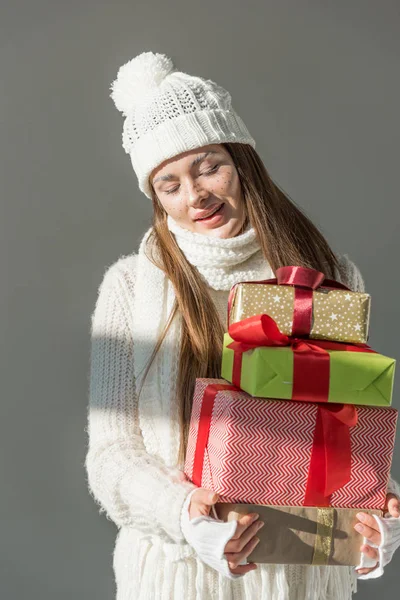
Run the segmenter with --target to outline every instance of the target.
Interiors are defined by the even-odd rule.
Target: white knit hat
[[[152,171],[165,160],[186,151],[214,143],[232,142],[248,144],[255,148],[255,142],[242,120],[233,109],[229,92],[211,80],[190,75],[176,70],[170,58],[163,54],[148,52],[143,52],[119,68],[117,78],[111,85],[111,96],[117,108],[125,117],[122,138],[122,145],[126,153],[130,154],[132,165],[138,179],[139,188],[147,197],[151,197],[148,179]]]

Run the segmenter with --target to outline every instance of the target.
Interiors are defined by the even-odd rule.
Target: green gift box
[[[243,350],[228,348],[234,341],[227,332],[224,336],[221,377],[253,396],[264,398],[340,403],[376,406],[391,406],[396,361],[379,353],[343,350],[324,350],[329,356],[321,368],[304,352],[298,352],[290,346],[261,346],[246,350],[246,345]],[[320,392],[325,389],[325,394]]]

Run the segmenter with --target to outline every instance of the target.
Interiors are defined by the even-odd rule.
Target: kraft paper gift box
[[[372,351],[361,351],[357,346],[314,340],[297,341],[288,346],[260,346],[251,348],[245,343],[235,342],[227,332],[224,336],[221,376],[225,379],[253,396],[268,398],[284,399],[377,406],[391,406],[396,360]],[[230,330],[245,323],[258,320],[257,316],[232,325]],[[330,345],[344,349],[327,349]]]
[[[256,512],[265,525],[257,534],[260,541],[247,559],[248,562],[282,564],[328,565],[359,566],[361,559],[360,547],[367,540],[353,528],[357,521],[356,515],[359,509],[337,509],[330,507],[268,506],[263,505],[218,503],[215,506],[215,516],[223,521],[229,521],[240,518],[241,515]],[[365,512],[382,517],[384,511],[376,510],[365,510]]]
[[[389,407],[377,408],[362,406],[272,400],[255,398],[221,379],[196,379],[184,472],[197,486],[211,489],[219,494],[222,502],[296,506],[330,506],[342,508],[384,509],[395,437],[397,410]]]
[[[342,286],[335,288],[328,285],[340,286],[338,282],[327,280],[323,281],[323,274],[315,270],[296,267],[284,267],[277,270],[277,279],[272,279],[265,282],[241,282],[232,287],[229,298],[228,325],[260,313],[267,314],[275,320],[281,332],[289,336],[307,337],[353,343],[367,343],[369,330],[371,297],[368,293],[353,292]],[[277,282],[298,281],[304,284],[304,275],[309,282],[309,286],[280,284]],[[321,280],[322,284],[316,289],[312,289],[311,285],[318,285]]]

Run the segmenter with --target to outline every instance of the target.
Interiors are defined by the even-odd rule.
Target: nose
[[[196,208],[200,207],[204,202],[204,201],[209,195],[208,191],[204,189],[198,181],[188,180],[187,179],[186,186],[187,202],[190,207]]]

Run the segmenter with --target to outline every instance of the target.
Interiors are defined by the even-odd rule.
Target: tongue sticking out
[[[214,215],[220,211],[223,205],[224,204],[220,204],[214,211],[214,212],[205,217],[201,218],[198,218],[197,221],[201,221],[209,219],[214,216]]]

